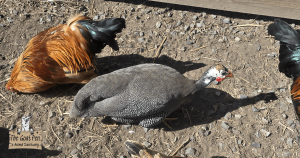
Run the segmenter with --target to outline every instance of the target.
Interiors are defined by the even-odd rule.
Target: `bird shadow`
[[[137,54],[131,54],[129,55],[108,56],[107,57],[97,58],[96,61],[97,65],[98,75],[109,73],[113,71],[131,66],[132,66],[145,63],[153,63],[166,65],[175,69],[181,73],[183,74],[183,73],[200,68],[206,66],[206,64],[200,63],[194,63],[191,61],[187,61],[185,62],[181,61],[177,61],[165,55],[161,55],[160,57],[156,59],[152,58],[148,58]]]
[[[197,125],[206,124],[211,123],[224,117],[226,113],[233,111],[239,108],[254,104],[260,101],[264,101],[266,103],[278,99],[274,92],[268,93],[261,93],[258,95],[250,97],[243,99],[237,99],[233,97],[228,93],[224,91],[218,89],[212,88],[206,88],[196,93],[191,96],[191,101],[182,105],[179,109],[171,113],[167,118],[177,118],[176,120],[170,121],[169,120],[168,124],[172,129],[168,128],[163,122],[151,128],[152,129],[163,129],[166,131],[175,131],[185,129]],[[101,122],[107,124],[112,124],[113,122],[110,117],[105,117]]]
[[[105,1],[110,1],[127,3],[137,5],[145,5],[151,7],[160,8],[164,9],[169,8],[170,10],[187,11],[196,13],[200,13],[204,12],[208,14],[223,16],[240,19],[251,19],[268,21],[272,21],[277,17],[264,16],[266,15],[251,14],[239,12],[228,11],[224,10],[220,10],[208,8],[199,7],[183,5],[172,3],[168,3],[155,1],[151,0],[152,1],[147,0],[143,1],[139,0],[107,0]],[[287,23],[294,23],[298,25],[300,24],[299,20],[283,18],[280,19],[284,19]]]
[[[243,99],[237,99],[233,97],[228,93],[224,91],[213,88],[206,88],[196,93],[192,97],[194,98],[190,102],[182,105],[180,110],[177,110],[168,116],[170,118],[178,118],[177,120],[168,122],[172,129],[168,129],[162,123],[153,128],[163,128],[167,131],[179,130],[191,127],[197,125],[206,124],[211,123],[224,117],[226,113],[231,112],[239,108],[254,104],[260,101],[264,101],[266,103],[278,99],[274,92],[268,93],[261,93],[258,95],[250,97]],[[215,95],[218,94],[219,96]]]
[[[62,151],[51,150],[45,149],[47,148],[42,147],[42,150],[28,149],[8,149],[9,145],[9,130],[5,128],[1,127],[0,128],[0,157],[5,158],[13,157],[17,158],[26,157],[38,157],[42,158],[52,156],[58,156],[61,152]]]

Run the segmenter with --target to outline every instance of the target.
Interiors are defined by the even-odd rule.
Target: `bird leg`
[[[172,130],[171,126],[168,125],[166,121],[171,121],[179,119],[177,118],[165,118],[163,121],[164,124],[171,130]]]

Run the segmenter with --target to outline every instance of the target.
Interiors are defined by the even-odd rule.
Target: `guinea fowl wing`
[[[74,107],[83,105],[84,104],[81,100],[86,100],[77,98],[102,98],[102,99],[85,105],[90,105],[80,109],[86,112],[80,114],[87,116],[101,116],[105,115],[120,118],[142,118],[161,111],[164,111],[169,114],[175,110],[181,103],[185,101],[186,96],[193,92],[195,88],[195,83],[181,75],[181,74],[172,68],[157,64],[145,64],[141,65],[135,66],[126,69],[122,69],[106,75],[100,76],[92,80],[79,91],[75,98],[75,103],[70,114],[74,113],[78,113]],[[87,87],[95,87],[100,93],[93,92]],[[110,82],[114,82],[114,84],[107,84],[107,81],[103,82],[104,78]],[[113,94],[109,96],[103,97],[103,93]],[[119,87],[111,89],[109,85],[113,85],[115,87]],[[122,77],[118,79],[116,76]]]

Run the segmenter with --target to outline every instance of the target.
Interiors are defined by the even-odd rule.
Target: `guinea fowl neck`
[[[210,83],[216,79],[216,77],[212,76],[212,72],[216,69],[214,68],[215,67],[211,68],[205,72],[204,73],[200,79],[196,82],[197,88],[196,92],[197,91],[198,91],[204,88],[210,84]]]

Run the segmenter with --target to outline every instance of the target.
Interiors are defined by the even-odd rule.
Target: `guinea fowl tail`
[[[288,77],[291,77],[297,75],[300,71],[300,65],[299,61],[300,57],[300,52],[299,48],[300,44],[300,34],[290,26],[290,25],[283,21],[279,19],[275,19],[274,23],[269,25],[268,28],[268,32],[269,34],[274,36],[276,40],[279,40],[280,42],[279,59],[280,63],[279,64],[279,71],[283,73]]]
[[[96,52],[102,49],[106,44],[108,45],[115,50],[119,50],[119,48],[117,43],[115,40],[116,34],[122,31],[122,29],[126,27],[125,24],[125,19],[121,18],[110,18],[99,21],[87,20],[82,20],[78,21],[79,24],[87,29],[90,34],[95,42],[93,43],[96,48]],[[99,45],[99,42],[102,42],[102,45]]]
[[[290,25],[283,21],[279,19],[275,19],[273,23],[268,26],[268,33],[273,36],[275,36],[275,39],[280,41],[291,45],[295,45],[300,43],[300,37],[299,33],[290,26]]]

